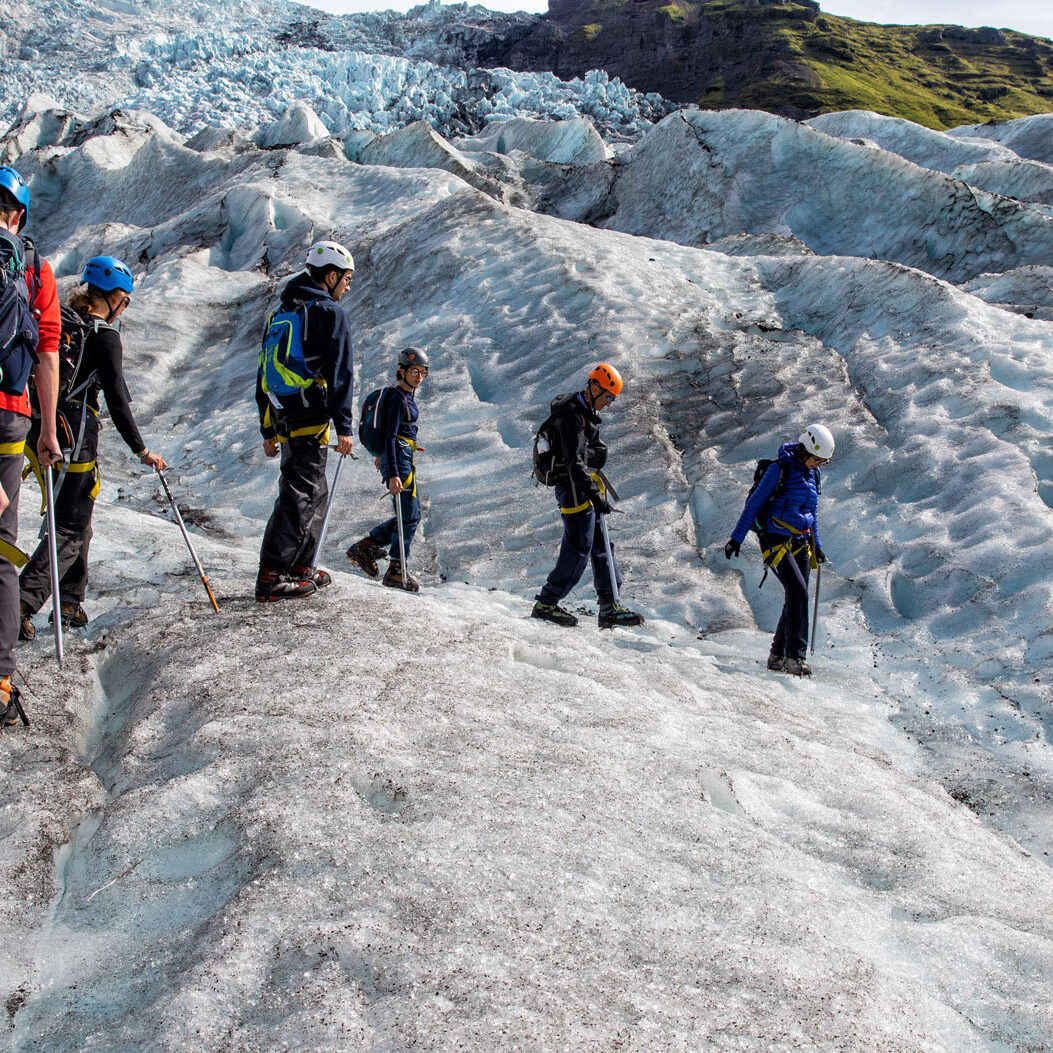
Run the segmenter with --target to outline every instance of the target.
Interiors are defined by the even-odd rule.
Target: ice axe
[[[62,625],[60,588],[59,584],[54,491],[51,467],[44,469],[46,504],[46,520],[47,528],[50,578],[53,608],[52,615],[57,663],[61,669],[64,656]]]
[[[403,519],[401,505],[401,493],[393,495],[393,499],[395,507],[398,537],[399,543],[400,568],[403,586],[405,586],[407,572],[405,550]]]
[[[330,515],[336,492],[342,466],[347,455],[341,454],[336,467],[320,531],[318,541],[313,556],[311,568],[317,567],[322,551],[327,532]]]
[[[599,514],[600,527],[603,538],[607,561],[614,606],[619,606],[620,599],[615,566],[607,525],[607,515]]]
[[[208,582],[201,563],[195,551],[172,493],[161,468],[155,468],[167,498],[170,504],[183,537],[214,610],[219,612],[219,606]]]
[[[822,563],[816,559],[816,587],[814,600],[813,615],[811,629],[810,650],[814,656],[819,603]],[[815,559],[815,551],[813,547],[812,554]]]

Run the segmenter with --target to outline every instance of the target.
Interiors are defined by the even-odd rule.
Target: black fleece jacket
[[[132,400],[123,376],[123,348],[118,330],[104,321],[88,317],[95,322],[95,329],[86,334],[82,361],[70,389],[74,391],[93,373],[96,378],[82,393],[74,396],[74,402],[82,401],[97,412],[100,408],[99,394],[100,388],[113,423],[133,454],[139,455],[146,447],[135,421],[130,404]]]
[[[552,428],[557,462],[566,466],[567,484],[571,490],[575,504],[583,503],[601,492],[589,473],[603,468],[606,463],[608,450],[599,435],[600,416],[588,404],[586,393],[582,392],[557,396],[552,402],[550,409],[554,419]]]

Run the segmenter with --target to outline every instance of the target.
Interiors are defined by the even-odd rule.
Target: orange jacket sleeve
[[[37,346],[37,355],[58,352],[61,329],[61,318],[57,288],[52,268],[47,260],[41,260],[40,287],[36,291],[34,302],[34,310],[38,315],[38,326],[39,334]],[[27,282],[33,283],[32,275],[27,273]]]

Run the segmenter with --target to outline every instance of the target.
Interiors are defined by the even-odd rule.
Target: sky
[[[1046,0],[1006,0],[993,4],[988,0],[957,0],[950,2],[935,0],[820,0],[822,9],[828,13],[869,21],[891,24],[954,24],[966,26],[990,25],[1053,38],[1053,4]],[[416,4],[416,0],[311,0],[310,5],[335,13],[386,9],[407,10]],[[547,0],[487,0],[484,6],[497,10],[513,11],[522,10],[539,12],[547,10]]]

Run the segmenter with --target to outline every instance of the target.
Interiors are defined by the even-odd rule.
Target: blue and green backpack
[[[306,362],[303,345],[307,330],[307,305],[298,301],[292,310],[274,312],[268,320],[259,357],[259,366],[263,391],[274,399],[293,395],[318,382],[317,376],[311,371]]]

